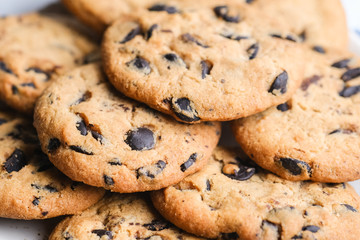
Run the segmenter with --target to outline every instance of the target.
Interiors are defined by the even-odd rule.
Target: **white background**
[[[62,218],[58,218],[42,221],[24,221],[4,219],[0,218],[0,240],[40,240],[47,239],[53,228]],[[360,0],[342,0],[347,13],[349,29],[351,40],[350,49],[360,55]],[[57,2],[56,0],[0,0],[0,16],[12,14],[18,14],[35,10],[43,7],[50,3]],[[354,185],[360,194],[360,184],[358,180]],[[354,33],[355,29],[359,30],[359,37]],[[326,0],[322,1],[326,4]]]

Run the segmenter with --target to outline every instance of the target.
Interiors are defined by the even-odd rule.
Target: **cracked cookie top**
[[[50,159],[58,168],[72,179],[96,186],[100,186],[118,192],[133,192],[155,190],[178,182],[186,176],[197,171],[205,165],[220,137],[220,124],[208,122],[195,125],[182,124],[144,105],[129,99],[114,90],[106,80],[99,65],[93,64],[75,69],[57,80],[49,87],[38,101],[35,112],[35,126],[38,132],[43,151],[47,153]]]

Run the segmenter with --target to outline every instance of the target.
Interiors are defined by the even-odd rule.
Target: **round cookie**
[[[200,236],[210,238],[250,240],[307,239],[339,239],[356,240],[360,234],[359,226],[360,222],[360,198],[349,184],[329,184],[310,182],[293,182],[285,180],[257,167],[249,159],[238,157],[237,152],[222,148],[217,148],[206,167],[200,171],[186,178],[176,185],[152,193],[152,198],[154,205],[164,217],[182,229]]]
[[[77,69],[68,73],[54,82],[44,93],[37,103],[35,111],[35,125],[37,129],[42,147],[56,167],[74,180],[84,182],[90,185],[102,187],[118,192],[135,192],[159,189],[178,182],[186,176],[199,170],[205,165],[220,137],[220,123],[205,123],[197,125],[190,125],[179,123],[167,116],[153,110],[144,105],[131,100],[116,92],[109,83],[107,83],[99,65],[91,64]]]
[[[95,50],[96,46],[82,35],[73,30],[65,24],[54,21],[50,18],[35,14],[30,14],[21,16],[11,16],[0,19],[0,31],[1,33],[0,46],[1,51],[0,56],[0,98],[10,106],[17,110],[28,114],[32,114],[36,99],[38,98],[51,81],[67,71],[86,62],[86,55]]]
[[[302,61],[303,49],[301,45],[289,40],[273,37],[258,24],[257,15],[252,11],[246,12],[246,8],[236,5],[217,5],[213,8],[182,8],[171,14],[166,11],[138,11],[130,16],[119,19],[105,32],[102,48],[104,67],[110,81],[119,91],[132,98],[145,103],[155,109],[171,115],[180,121],[191,123],[203,121],[225,121],[247,116],[261,111],[271,106],[279,104],[287,100],[301,83],[303,71]]]
[[[237,140],[246,153],[262,167],[269,170],[286,179],[293,180],[310,180],[324,182],[337,182],[352,181],[360,178],[360,160],[360,126],[359,122],[360,110],[360,62],[349,53],[332,51],[325,55],[312,52],[308,53],[308,64],[304,81],[293,97],[285,103],[253,116],[235,121],[233,125],[233,130]]]
[[[144,194],[119,194],[113,193],[107,195],[104,199],[89,209],[78,215],[70,217],[64,220],[58,225],[50,236],[49,240],[60,240],[73,239],[84,240],[111,239],[115,240],[126,239],[163,240],[199,240],[204,238],[196,237],[184,232],[162,218],[154,209],[148,196]]]
[[[35,130],[32,126],[32,121],[23,118],[13,114],[0,107],[0,203],[0,217],[19,219],[42,219],[65,215],[78,213],[86,209],[101,199],[105,192],[104,190],[84,185],[84,184],[72,181],[55,168],[41,150],[36,134]]]

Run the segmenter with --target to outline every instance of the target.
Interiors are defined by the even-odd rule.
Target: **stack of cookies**
[[[72,215],[61,222],[50,235],[51,240],[101,239],[183,240],[202,239],[284,240],[289,239],[360,239],[360,198],[347,182],[360,179],[360,60],[346,50],[348,44],[346,23],[340,0],[258,0],[101,0],[63,0],[63,4],[103,40],[93,41],[77,27],[72,16],[46,16],[35,13],[21,16],[10,16],[0,19],[0,100],[0,200],[0,217],[19,219],[42,219],[64,215]],[[232,131],[239,145],[236,149],[217,145],[221,136],[221,124],[231,120]]]

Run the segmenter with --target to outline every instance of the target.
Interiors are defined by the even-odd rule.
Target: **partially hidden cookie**
[[[262,167],[271,171],[284,178],[291,180],[311,180],[323,182],[340,182],[356,180],[360,178],[360,125],[359,121],[360,115],[360,61],[351,54],[344,51],[340,52],[334,50],[326,55],[312,52],[308,54],[308,64],[305,78],[301,86],[290,100],[282,104],[250,117],[238,120],[233,123],[233,130],[237,140],[246,153]]]
[[[58,225],[50,236],[49,240],[66,240],[70,239],[87,240],[89,239],[94,240],[100,239],[113,240],[131,239],[135,240],[199,240],[203,238],[193,236],[177,228],[160,216],[153,207],[149,198],[146,194],[121,194],[114,193],[106,195],[103,200],[81,214],[70,217],[64,220]]]
[[[97,48],[96,46],[84,36],[73,30],[65,24],[55,21],[50,18],[35,14],[31,14],[20,16],[11,16],[0,19],[0,31],[1,33],[0,46],[1,51],[0,56],[0,98],[10,106],[17,110],[28,114],[32,114],[36,100],[51,81],[67,71],[86,62],[86,56]]]
[[[48,159],[46,155],[42,153],[35,129],[32,126],[32,120],[23,118],[13,114],[9,111],[1,109],[0,114],[0,213],[0,217],[19,219],[42,219],[65,215],[78,213],[86,209],[101,199],[105,192],[103,189],[87,186],[81,183],[72,181],[55,168]]]
[[[102,52],[105,70],[111,83],[121,92],[128,96],[174,117],[180,121],[191,123],[206,121],[225,121],[247,116],[283,102],[287,100],[301,83],[303,72],[303,48],[298,44],[287,39],[271,37],[270,31],[265,30],[258,24],[260,20],[252,20],[257,15],[253,12],[236,5],[217,5],[212,8],[184,8],[170,13],[165,10],[161,11],[139,10],[131,15],[120,19],[110,26],[105,33],[102,45]]]
[[[257,167],[248,159],[239,157],[236,151],[221,148],[217,148],[206,167],[197,173],[187,177],[178,184],[152,193],[152,198],[154,205],[164,217],[179,227],[189,232],[208,238],[253,240],[304,239],[339,239],[356,240],[360,235],[360,231],[358,227],[360,223],[360,198],[349,184],[329,184],[306,181],[293,182],[279,178],[275,175]]]
[[[107,83],[99,65],[93,64],[76,69],[55,81],[44,93],[37,103],[35,113],[35,125],[37,129],[42,147],[56,167],[74,180],[84,182],[90,185],[102,187],[118,192],[133,192],[155,190],[178,182],[186,176],[199,170],[205,165],[220,137],[220,124],[210,122],[197,125],[190,125],[179,123],[169,117],[125,97],[113,89],[111,85]]]

